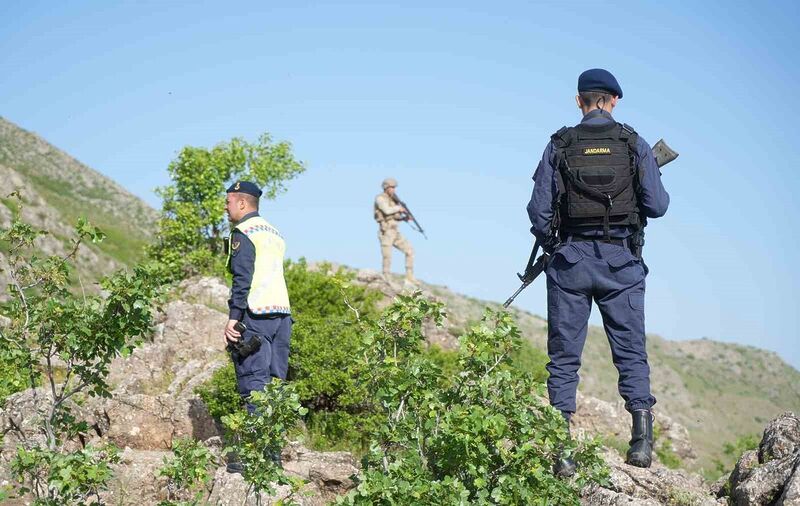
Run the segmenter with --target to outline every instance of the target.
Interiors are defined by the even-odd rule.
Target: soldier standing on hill
[[[379,225],[378,237],[380,242],[382,258],[382,271],[384,278],[388,280],[391,270],[392,248],[395,247],[405,254],[405,269],[406,281],[415,284],[416,280],[413,273],[414,250],[410,243],[400,232],[398,228],[398,222],[410,220],[410,214],[406,208],[395,202],[395,190],[398,182],[392,178],[387,178],[382,183],[383,192],[376,196],[374,206],[374,217]]]
[[[623,93],[612,73],[602,69],[591,69],[579,75],[576,102],[584,117],[576,127],[561,129],[551,137],[533,178],[535,185],[527,208],[534,236],[552,256],[546,270],[548,295],[548,391],[551,404],[562,413],[567,422],[575,411],[578,374],[592,300],[598,304],[611,348],[613,361],[619,373],[618,388],[632,417],[632,437],[626,460],[629,465],[650,467],[653,438],[651,407],[657,402],[650,392],[650,375],[645,342],[644,305],[646,267],[641,257],[642,235],[645,219],[664,216],[670,199],[661,182],[660,173],[650,146],[628,125],[617,123],[610,114]],[[563,453],[555,464],[555,473],[565,476],[573,475],[577,467],[571,457]]]
[[[259,215],[258,210],[261,190],[252,182],[238,181],[227,189],[226,211],[233,227],[228,246],[228,267],[232,275],[232,287],[229,302],[229,319],[224,331],[224,337],[234,365],[239,393],[245,401],[248,412],[253,413],[256,407],[248,402],[250,392],[262,390],[273,377],[284,380],[287,374],[291,332],[293,323],[283,269],[285,243],[278,231]],[[229,472],[241,472],[241,463],[232,463],[228,465]],[[276,463],[280,464],[280,456],[271,456]]]

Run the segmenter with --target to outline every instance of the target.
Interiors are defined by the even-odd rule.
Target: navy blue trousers
[[[586,339],[592,300],[598,305],[610,346],[613,362],[619,372],[618,389],[627,410],[648,409],[657,401],[650,393],[650,373],[646,348],[644,307],[646,266],[625,247],[597,241],[583,242],[567,242],[555,252],[547,268],[548,310],[548,392],[551,404],[568,418],[576,411],[576,392],[579,380],[578,371],[581,365],[581,356]]]
[[[242,321],[247,328],[242,337],[246,342],[252,339],[261,339],[261,346],[258,351],[243,359],[238,358],[234,353],[232,357],[237,380],[237,387],[239,393],[245,401],[248,411],[253,414],[255,407],[247,401],[251,392],[262,390],[271,381],[273,377],[285,380],[287,375],[291,333],[293,321],[290,315],[281,315],[259,318],[246,314]]]

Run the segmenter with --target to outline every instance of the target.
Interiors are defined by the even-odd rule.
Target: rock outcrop
[[[658,505],[693,506],[708,506],[725,504],[724,500],[715,498],[706,483],[700,476],[679,470],[671,470],[655,462],[651,468],[643,469],[627,465],[616,452],[609,450],[604,453],[604,458],[610,469],[610,483],[609,487],[589,486],[583,491],[582,504],[589,506],[654,506]]]
[[[725,487],[720,492],[720,496],[729,496],[730,503],[736,506],[766,505],[783,506],[800,506],[800,418],[793,413],[787,412],[770,422],[765,429],[762,439],[757,450],[745,452],[740,458]]]

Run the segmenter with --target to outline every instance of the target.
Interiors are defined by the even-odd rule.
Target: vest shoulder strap
[[[573,127],[562,126],[558,131],[551,135],[551,140],[557,149],[562,149],[572,143],[575,138],[575,133]]]

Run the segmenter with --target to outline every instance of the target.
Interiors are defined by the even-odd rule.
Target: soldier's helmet
[[[382,184],[382,188],[385,190],[390,187],[397,187],[397,181],[393,178],[387,178],[383,180]]]

